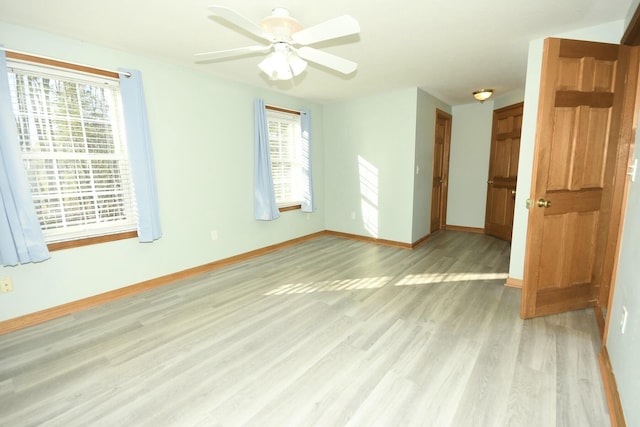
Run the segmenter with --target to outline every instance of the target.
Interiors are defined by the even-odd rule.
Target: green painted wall
[[[447,225],[461,226],[483,229],[486,205],[486,192],[491,140],[491,132],[493,105],[493,100],[482,103],[477,102],[453,107],[453,117],[450,172],[449,183]]]
[[[151,244],[128,240],[54,252],[51,259],[42,263],[0,268],[0,277],[12,277],[15,291],[0,296],[0,321],[83,298],[267,246],[325,229],[323,107],[295,98],[217,79],[195,69],[188,69],[151,59],[0,22],[0,43],[12,48],[104,68],[126,67],[138,69],[143,73],[157,174],[163,238]],[[260,96],[268,103],[296,109],[308,108],[312,109],[312,120],[315,184],[318,211],[308,215],[298,211],[286,212],[277,221],[261,222],[253,220],[253,99]],[[212,242],[210,230],[217,230],[219,239]]]
[[[163,238],[149,245],[127,240],[54,252],[51,259],[43,263],[0,268],[0,276],[13,278],[15,291],[0,298],[0,321],[52,307],[327,229],[409,243],[428,234],[435,107],[451,112],[449,106],[417,88],[413,88],[330,105],[319,105],[279,93],[221,80],[199,71],[197,66],[186,68],[133,54],[0,22],[0,42],[12,48],[103,68],[125,67],[139,69],[143,74],[157,173]],[[312,112],[314,186],[317,210],[311,215],[297,211],[287,212],[277,221],[261,222],[253,220],[253,99],[261,96],[267,103],[295,109],[310,108]],[[218,240],[211,240],[211,230],[217,230]]]
[[[639,170],[635,182],[631,183],[629,189],[617,275],[607,341],[607,347],[616,379],[619,393],[628,427],[640,425],[640,409],[637,404],[640,394],[640,283],[638,279],[640,275],[640,251],[637,246],[640,241],[640,174]],[[640,134],[636,134],[634,158],[640,158]],[[623,314],[623,306],[627,313],[627,319],[624,335],[621,329],[621,322]]]
[[[408,243],[412,235],[414,150],[416,134],[417,89],[413,88],[325,106],[325,127],[324,131],[326,155],[325,186],[327,198],[326,228],[330,230]]]

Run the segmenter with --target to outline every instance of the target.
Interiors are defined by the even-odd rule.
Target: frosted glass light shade
[[[272,80],[287,80],[292,78],[293,74],[288,64],[286,56],[282,55],[275,51],[265,58],[258,66]]]
[[[307,62],[302,59],[294,52],[290,51],[288,45],[280,45],[276,44],[274,47],[274,52],[268,55],[258,66],[271,80],[288,80],[302,73],[307,68]]]
[[[307,66],[307,62],[302,59],[294,52],[289,52],[288,63],[292,71],[294,76],[298,76],[305,70]]]
[[[475,99],[481,102],[483,102],[488,99],[493,95],[493,89],[481,89],[477,91],[472,92]]]

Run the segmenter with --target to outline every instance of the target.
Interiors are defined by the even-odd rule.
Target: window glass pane
[[[302,199],[302,173],[300,160],[301,148],[300,116],[267,109],[267,115],[269,134],[270,152],[274,189],[277,205],[282,206],[288,206],[300,204]]]
[[[47,242],[61,241],[133,230],[137,228],[135,206],[122,123],[119,88],[116,80],[94,76],[87,78],[82,74],[48,67],[12,62],[9,69],[9,78],[17,129],[24,162],[37,213]]]

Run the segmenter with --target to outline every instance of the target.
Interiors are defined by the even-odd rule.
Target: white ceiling
[[[497,94],[523,88],[524,84],[529,40],[625,18],[633,0],[326,0],[319,2],[288,0],[175,0],[171,1],[129,0],[65,0],[53,1],[31,0],[0,0],[0,20],[53,32],[89,42],[156,58],[194,68],[228,79],[283,91],[291,95],[320,102],[329,102],[409,87],[419,87],[452,105],[470,103],[472,91],[482,87],[493,87]],[[194,64],[193,53],[227,49],[259,44],[257,40],[215,19],[210,19],[207,7],[213,4],[231,7],[255,23],[270,14],[272,7],[285,7],[305,28],[342,14],[350,14],[360,22],[361,34],[314,46],[359,63],[358,72],[346,77],[313,65],[293,81],[275,83],[265,78],[257,68],[261,55],[206,64]]]

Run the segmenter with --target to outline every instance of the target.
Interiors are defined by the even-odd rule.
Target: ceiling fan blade
[[[297,49],[297,52],[300,57],[308,61],[318,64],[345,74],[349,74],[353,72],[357,69],[357,63],[348,60],[317,49],[305,46]]]
[[[213,61],[221,59],[235,56],[239,56],[256,53],[267,53],[271,48],[271,44],[266,46],[253,46],[231,49],[211,52],[203,53],[199,53],[194,55],[197,62],[204,62]]]
[[[220,17],[240,28],[268,41],[273,41],[273,35],[265,30],[261,27],[238,13],[234,10],[223,6],[211,6],[207,9],[215,15]]]
[[[343,15],[297,32],[292,35],[292,39],[293,43],[301,45],[309,45],[323,41],[346,36],[359,33],[360,29],[359,23],[352,17],[348,15]]]

